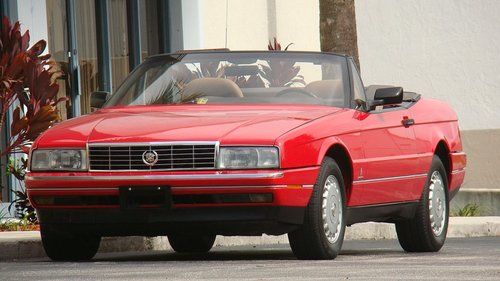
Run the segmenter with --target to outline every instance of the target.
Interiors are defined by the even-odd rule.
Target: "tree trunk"
[[[357,43],[357,35],[354,0],[320,0],[320,31],[321,51],[328,52],[332,52],[349,55],[354,58],[359,68],[359,63]]]

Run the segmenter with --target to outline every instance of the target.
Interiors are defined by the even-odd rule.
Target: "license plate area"
[[[138,187],[119,187],[120,209],[130,210],[144,208],[151,208],[170,209],[172,204],[172,200],[171,191],[170,187],[160,186],[142,186]]]

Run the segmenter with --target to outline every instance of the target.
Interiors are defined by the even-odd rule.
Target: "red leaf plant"
[[[4,17],[2,21],[2,27],[0,31],[0,130],[4,128],[8,111],[16,103],[12,116],[12,122],[10,126],[10,136],[5,147],[1,152],[1,157],[19,151],[29,153],[29,146],[41,133],[60,120],[56,105],[67,98],[56,98],[59,88],[55,80],[60,76],[60,72],[56,71],[55,63],[50,60],[50,55],[42,55],[46,47],[46,42],[41,40],[29,47],[30,36],[28,30],[22,34],[19,22],[12,24],[8,18]],[[36,221],[33,209],[23,191],[16,191],[17,198],[12,202],[16,204],[16,209],[25,215],[32,216],[29,220]],[[27,164],[25,160],[18,161],[11,159],[6,170],[20,181],[24,180],[24,175]]]
[[[304,85],[306,84],[303,76],[298,74],[300,70],[300,66],[295,66],[295,62],[291,60],[284,60],[277,58],[271,58],[267,60],[267,65],[261,65],[263,72],[263,78],[266,79],[271,87],[288,87],[296,83]],[[275,37],[273,43],[269,42],[268,47],[268,51],[282,51],[281,45]],[[293,43],[289,43],[285,48],[284,51],[287,51],[288,49]]]

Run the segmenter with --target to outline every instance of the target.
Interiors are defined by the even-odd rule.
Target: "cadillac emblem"
[[[149,166],[153,166],[158,160],[158,155],[156,151],[152,150],[147,150],[149,151],[145,151],[142,155],[142,159],[145,164]]]

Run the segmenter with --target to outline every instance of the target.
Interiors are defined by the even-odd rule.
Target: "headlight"
[[[55,150],[43,149],[38,150],[33,150],[31,157],[31,170],[34,171],[80,171],[87,170],[87,159],[86,150],[79,150],[59,149]]]
[[[274,147],[221,147],[219,153],[218,168],[225,169],[243,169],[266,168],[279,168],[279,157],[278,148]]]

